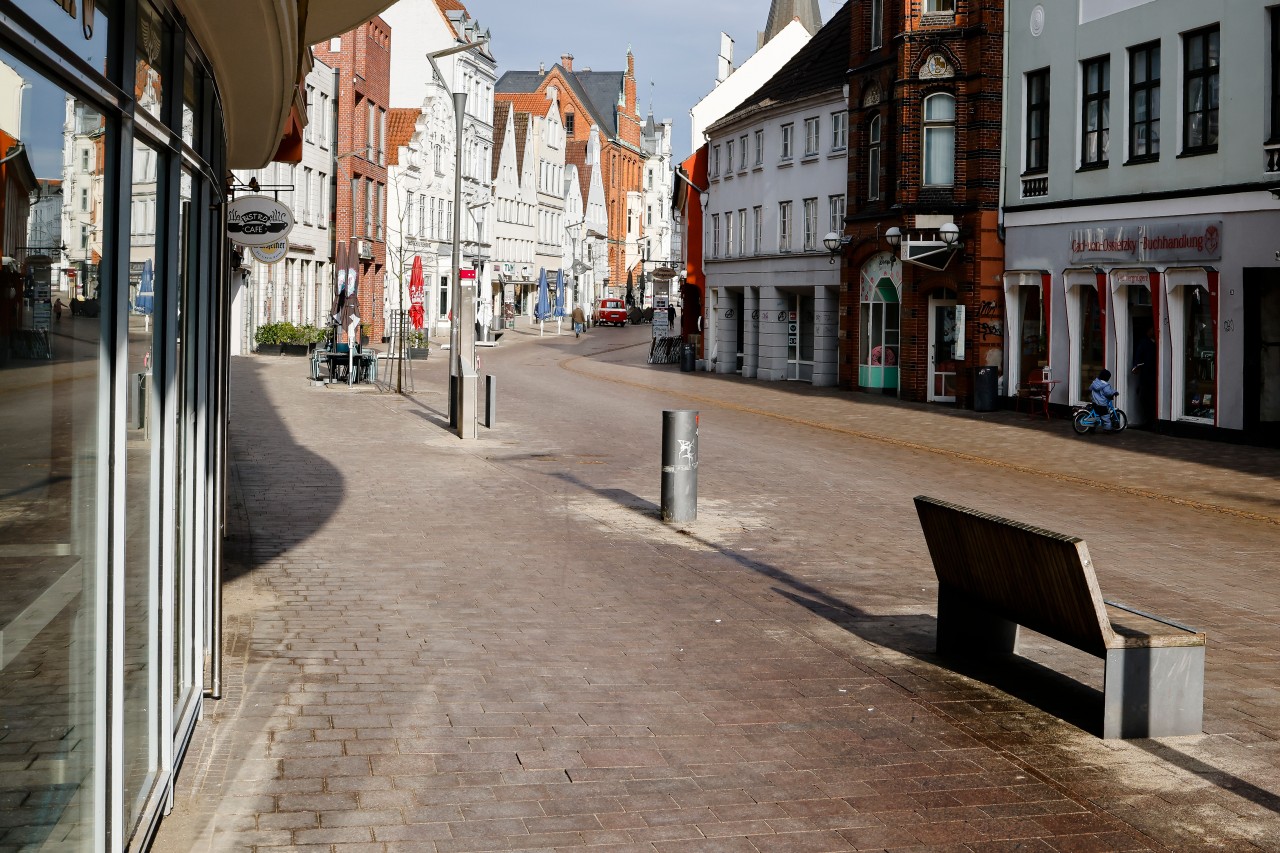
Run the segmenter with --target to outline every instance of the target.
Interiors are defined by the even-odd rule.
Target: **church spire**
[[[785,28],[793,20],[798,20],[811,35],[816,33],[822,26],[821,14],[819,9],[818,0],[772,0],[765,31],[758,34],[757,50],[763,46]]]

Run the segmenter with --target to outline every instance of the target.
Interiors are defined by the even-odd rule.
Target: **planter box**
[[[425,348],[409,347],[409,355],[412,360],[427,360],[430,350],[429,348]]]
[[[280,354],[286,356],[305,357],[311,354],[314,346],[306,344],[282,344],[280,347]]]

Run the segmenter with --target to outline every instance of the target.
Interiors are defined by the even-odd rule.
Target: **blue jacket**
[[[1091,384],[1089,389],[1093,405],[1104,407],[1118,394],[1109,382],[1097,378]]]

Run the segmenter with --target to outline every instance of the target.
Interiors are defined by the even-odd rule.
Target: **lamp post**
[[[463,307],[461,295],[461,252],[463,128],[467,98],[466,92],[453,92],[452,97],[455,122],[455,169],[454,182],[451,286],[450,363],[451,369],[450,420],[456,427],[460,438],[475,438],[475,344],[474,325],[469,318],[464,328],[460,314]],[[474,41],[425,54],[441,86],[448,92],[449,86],[437,63],[438,59],[483,47],[488,44],[489,38],[485,36]],[[470,300],[470,314],[474,312],[474,300]]]

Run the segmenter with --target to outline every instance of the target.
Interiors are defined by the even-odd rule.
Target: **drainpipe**
[[[1005,4],[1003,16],[1002,86],[1001,124],[997,213],[997,236],[1003,245],[1006,237],[1004,204],[1007,181],[1007,141],[1008,127],[1009,55],[1010,15],[1009,4]]]

